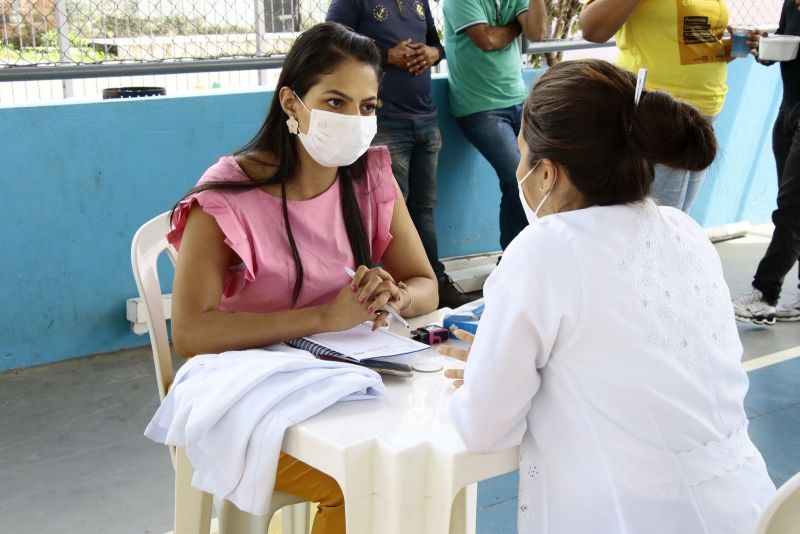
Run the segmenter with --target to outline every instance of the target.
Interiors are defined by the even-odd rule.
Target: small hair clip
[[[645,84],[645,82],[647,75],[647,68],[640,68],[638,72],[637,81],[635,90],[634,103],[635,106],[638,106]]]

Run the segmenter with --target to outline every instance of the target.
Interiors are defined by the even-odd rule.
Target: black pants
[[[765,300],[772,305],[776,304],[779,298],[784,279],[800,256],[800,129],[797,124],[800,119],[800,102],[782,102],[780,110],[773,129],[773,150],[777,166],[778,185],[777,209],[773,212],[772,217],[775,228],[770,244],[765,255],[760,262],[752,285],[763,293]]]

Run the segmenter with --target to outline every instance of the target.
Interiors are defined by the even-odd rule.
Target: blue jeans
[[[655,174],[650,193],[662,206],[669,206],[679,209],[684,212],[688,213],[702,186],[707,170],[693,171],[672,168],[658,163],[655,167]]]
[[[499,219],[501,248],[505,249],[518,233],[524,229],[528,223],[519,198],[516,172],[520,158],[517,140],[521,126],[522,104],[511,107],[475,113],[457,119],[460,128],[467,139],[488,161],[497,174],[500,183],[501,197]]]
[[[411,218],[420,237],[427,256],[439,280],[443,280],[445,275],[444,265],[439,261],[434,211],[437,201],[437,177],[438,155],[442,145],[437,118],[421,119],[379,118],[377,134],[373,141],[373,145],[386,145],[390,151],[392,162],[392,170],[407,204]]]
[[[692,171],[672,168],[657,163],[654,178],[650,193],[662,206],[669,206],[679,209],[685,213],[689,212],[699,193],[708,170]],[[713,125],[714,117],[706,117]]]

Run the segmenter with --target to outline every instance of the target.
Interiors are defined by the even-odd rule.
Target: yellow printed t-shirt
[[[666,91],[679,100],[690,103],[709,116],[717,116],[722,109],[728,89],[726,84],[727,72],[726,53],[721,39],[728,21],[729,11],[724,0],[643,0],[616,34],[616,43],[620,51],[617,62],[620,67],[635,73],[642,67],[648,68],[646,88]]]

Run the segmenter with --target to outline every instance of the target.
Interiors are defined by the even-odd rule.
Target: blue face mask
[[[525,197],[522,186],[542,161],[540,159],[522,178],[518,180],[518,189],[521,203],[529,224],[532,224],[538,220],[538,213],[552,192],[555,186],[555,180],[552,187],[544,196],[536,208],[532,210]]]

